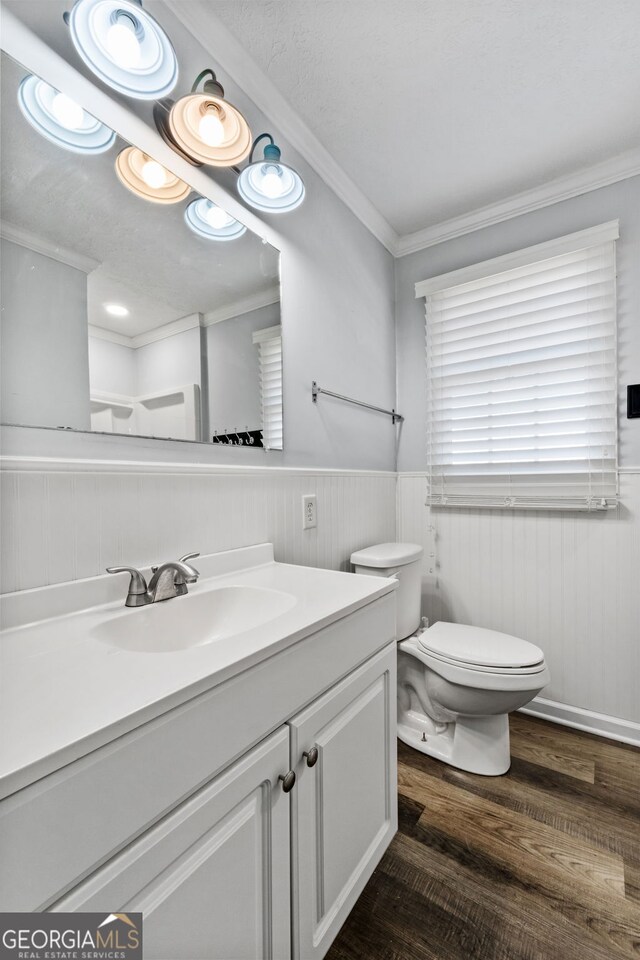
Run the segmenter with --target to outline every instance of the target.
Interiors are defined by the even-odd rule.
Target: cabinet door
[[[289,730],[283,727],[203,788],[54,906],[54,911],[142,912],[144,955],[149,960],[242,960],[270,958],[284,960],[290,956],[290,794],[284,793],[278,777],[289,770]]]
[[[292,906],[293,956],[302,960],[317,960],[325,954],[397,829],[396,742],[396,646],[394,642],[359,668],[291,721],[292,768],[296,770],[297,782],[292,794]],[[317,761],[310,767],[302,753],[317,749]]]

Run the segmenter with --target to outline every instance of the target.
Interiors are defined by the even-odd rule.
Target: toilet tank
[[[382,543],[354,552],[350,557],[355,573],[371,576],[396,577],[400,583],[396,591],[397,605],[397,639],[402,640],[416,631],[421,622],[421,561],[423,554],[423,548],[417,544],[399,543]]]

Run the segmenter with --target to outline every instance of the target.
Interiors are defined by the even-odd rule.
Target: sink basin
[[[128,651],[147,653],[168,653],[202,647],[259,626],[278,617],[295,605],[296,597],[285,592],[253,586],[238,585],[221,587],[156,603],[144,607],[124,611],[93,628],[90,635],[99,641]]]

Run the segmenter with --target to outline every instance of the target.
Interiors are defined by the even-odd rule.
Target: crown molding
[[[196,38],[215,37],[216,50],[212,54],[219,64],[266,116],[275,118],[279,131],[378,240],[397,258],[419,251],[446,241],[640,174],[640,149],[635,149],[497,202],[481,207],[455,218],[437,223],[416,232],[400,236],[330,154],[237,39],[216,16],[212,5],[201,1],[186,4],[178,0],[163,0],[165,5]]]
[[[101,327],[89,324],[89,336],[133,349],[139,348],[200,326],[207,327],[242,315],[280,301],[280,286],[276,285],[258,293],[240,299],[230,304],[204,314],[195,313],[170,322],[147,332],[132,337]]]
[[[4,239],[79,270],[86,274],[90,273],[101,265],[99,261],[53,243],[26,229],[3,220],[0,223],[0,236]]]
[[[417,232],[400,237],[394,251],[395,257],[401,257],[458,237],[612,184],[640,174],[640,148],[619,155],[601,163],[554,180],[496,203],[479,208],[461,216],[433,225]]]
[[[213,4],[201,0],[185,3],[180,0],[160,0],[163,4],[200,43],[203,37],[214,37],[216,50],[211,56],[266,116],[274,119],[279,131],[372,234],[397,258],[640,174],[640,149],[634,149],[598,164],[456,217],[403,236],[399,235],[331,155],[238,41],[214,13]],[[51,50],[9,11],[3,7],[3,50],[57,88],[80,100],[88,111],[127,139],[153,155],[200,194],[225,207],[229,213],[265,240],[280,250],[279,236],[270,225],[251,212],[207,174],[194,168],[168,147],[150,126],[92,83]],[[18,237],[21,231],[10,236],[3,231],[2,236],[89,273],[98,266],[98,262],[53,245],[46,250],[33,245],[38,237],[23,243]]]
[[[132,338],[134,349],[159,341],[201,326],[203,318],[201,314],[195,313],[170,322],[147,332],[137,335]]]
[[[185,3],[180,0],[163,0],[164,4],[189,31],[208,51],[223,70],[270,120],[277,124],[278,131],[303,158],[374,236],[394,255],[399,235],[331,155],[238,40],[216,15],[210,2],[195,2]]]
[[[415,283],[415,298],[421,298],[457,286],[491,277],[502,272],[578,250],[593,247],[619,239],[619,222],[618,219],[503,255]]]
[[[277,285],[266,290],[240,299],[231,304],[226,305],[204,314],[202,326],[206,327],[234,318],[280,301],[280,287]]]
[[[202,314],[191,314],[146,332],[132,337],[101,327],[89,324],[89,336],[105,341],[110,342],[133,349],[137,349],[148,344],[162,340],[202,325]]]
[[[133,338],[127,336],[105,328],[89,324],[88,327],[88,335],[93,338],[113,343],[133,349]]]
[[[202,315],[197,313],[183,317],[141,334],[132,337],[104,328],[89,324],[89,336],[133,349],[137,349],[148,344],[162,340],[202,325]]]

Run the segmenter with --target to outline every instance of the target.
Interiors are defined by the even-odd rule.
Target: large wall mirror
[[[8,424],[111,433],[282,449],[282,350],[278,251],[193,191],[174,203],[149,202],[124,187],[116,173],[116,159],[128,145],[117,138],[106,151],[89,155],[71,152],[35,130],[25,118],[17,95],[30,71],[1,53],[2,114],[1,321],[2,422]],[[23,98],[47,96],[34,77],[33,89],[22,88]],[[153,181],[158,165],[146,155],[143,176]],[[63,100],[54,109],[71,109]]]

